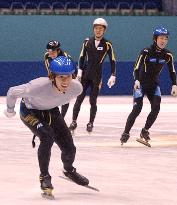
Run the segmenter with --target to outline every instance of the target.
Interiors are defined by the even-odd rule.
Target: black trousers
[[[49,174],[49,165],[51,154],[51,149],[54,142],[57,144],[61,151],[61,157],[64,167],[64,169],[69,171],[73,170],[73,166],[72,165],[74,161],[75,157],[76,149],[73,142],[72,136],[64,120],[59,111],[58,107],[55,108],[50,110],[46,110],[42,111],[43,110],[27,109],[22,99],[22,101],[20,107],[20,117],[24,124],[32,131],[34,135],[38,136],[40,140],[40,144],[38,150],[38,158],[40,170],[42,175],[46,175]]]
[[[89,122],[93,123],[96,116],[97,108],[97,99],[99,92],[100,88],[99,87],[100,85],[91,80],[87,79],[82,79],[81,83],[82,83],[83,88],[83,92],[78,96],[76,101],[74,105],[73,112],[73,120],[75,120],[76,122],[80,109],[81,105],[87,93],[87,90],[90,86],[91,92],[90,90],[89,101],[91,106],[90,111],[90,117]]]
[[[66,114],[69,107],[69,102],[68,104],[62,105],[61,108],[61,114],[63,118],[64,118]]]
[[[131,112],[128,117],[125,128],[124,132],[128,134],[130,131],[136,119],[140,113],[142,109],[143,105],[143,100],[145,93],[151,105],[151,110],[146,120],[146,122],[144,128],[148,130],[151,127],[155,121],[157,117],[160,110],[161,96],[160,88],[158,85],[156,88],[149,90],[141,88],[136,91],[134,91],[134,103],[133,108]]]

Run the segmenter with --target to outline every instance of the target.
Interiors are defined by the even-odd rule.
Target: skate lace
[[[72,168],[74,169],[70,171],[65,171],[63,172],[65,176],[69,178],[76,183],[82,185],[87,185],[89,182],[87,178],[77,172],[76,173],[76,168]]]
[[[147,130],[143,130],[143,132],[142,133],[147,136],[149,136],[149,132]]]
[[[81,174],[77,173],[75,167],[72,171],[66,172],[65,171],[65,175],[69,176],[67,177],[72,177],[76,178],[77,176],[77,178],[82,179],[83,177]]]
[[[47,188],[48,187],[52,188],[53,187],[51,183],[51,178],[48,174],[47,176],[40,176],[41,186],[42,184],[42,186]]]
[[[71,127],[74,127],[78,124],[76,122],[72,122],[71,125]]]
[[[92,128],[93,126],[93,124],[92,123],[88,123],[87,126],[88,128]]]

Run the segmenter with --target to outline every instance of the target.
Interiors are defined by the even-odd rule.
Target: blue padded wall
[[[2,96],[6,95],[7,91],[8,91],[9,87],[14,86],[25,83],[35,78],[42,76],[47,76],[47,73],[45,68],[43,62],[39,61],[41,62],[0,62],[0,96]],[[110,66],[108,62],[107,61],[104,65],[103,70],[103,83],[102,88],[100,92],[101,95],[131,95],[134,81],[133,76],[133,67],[134,63],[132,62],[121,62],[117,63],[117,81],[116,85],[109,89],[107,85],[107,81],[110,76]],[[166,95],[170,94],[171,84],[171,83],[167,67],[165,66],[160,76],[161,82],[161,88],[162,94]],[[177,64],[174,65],[177,66]]]

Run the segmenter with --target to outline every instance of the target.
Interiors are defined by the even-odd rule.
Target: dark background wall
[[[8,91],[9,87],[21,84],[26,83],[32,79],[42,76],[46,76],[47,75],[43,62],[1,62],[0,65],[0,95],[6,95],[7,91]],[[100,92],[101,95],[131,95],[132,93],[134,80],[133,82],[133,74],[132,76],[134,62],[121,62],[117,63],[117,80],[116,85],[109,89],[107,85],[107,81],[110,76],[110,66],[108,62],[107,61],[104,65],[103,70],[103,83],[102,88]],[[171,88],[171,84],[167,67],[165,66],[162,72],[160,77],[161,81],[161,88],[162,94],[167,95],[171,94],[170,93]],[[177,66],[176,63],[175,66]]]
[[[26,82],[41,75],[46,76],[42,61],[45,50],[46,43],[51,39],[55,39],[60,41],[63,49],[69,52],[76,62],[78,59],[82,43],[85,38],[92,35],[92,23],[96,16],[10,16],[0,16],[1,39],[0,37],[0,95],[5,95],[9,87],[15,85]],[[170,32],[170,38],[168,48],[174,53],[174,59],[177,59],[177,49],[176,45],[177,37],[176,16],[156,16],[152,17],[148,16],[144,17],[140,16],[106,16],[105,18],[109,25],[105,37],[112,41],[118,62],[117,71],[117,84],[111,89],[107,88],[106,83],[110,73],[109,64],[107,64],[108,59],[105,60],[103,80],[105,80],[101,92],[102,95],[123,95],[132,94],[133,78],[132,74],[134,61],[135,61],[141,49],[148,46],[152,43],[152,30],[157,26],[162,25],[168,28]],[[162,87],[162,93],[169,94],[170,83],[166,77],[165,68],[161,75],[163,84]]]

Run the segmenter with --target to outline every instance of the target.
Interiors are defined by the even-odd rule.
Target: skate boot
[[[89,184],[89,180],[85,177],[78,173],[77,173],[75,168],[74,167],[72,171],[63,171],[64,175],[70,179],[72,181],[79,185],[80,185],[84,186]]]
[[[72,121],[72,122],[69,127],[69,130],[74,133],[74,131],[77,127],[77,122],[76,121]]]
[[[125,143],[126,143],[130,137],[130,134],[124,132],[121,137],[120,139],[121,143],[122,146],[124,142]]]
[[[87,130],[90,134],[92,132],[93,128],[93,123],[89,122],[87,125],[86,131]]]
[[[52,199],[54,199],[54,197],[52,193],[53,187],[51,183],[51,176],[49,175],[44,175],[46,176],[40,175],[40,179],[39,177],[41,185],[41,190],[44,192],[41,194],[43,198]]]
[[[140,136],[142,138],[146,141],[148,142],[150,139],[148,129],[147,131],[144,127],[141,131]]]
[[[141,131],[140,135],[140,139],[139,137],[136,141],[141,143],[149,147],[151,147],[151,146],[148,141],[150,140],[149,134],[148,129],[147,131],[144,127]]]

